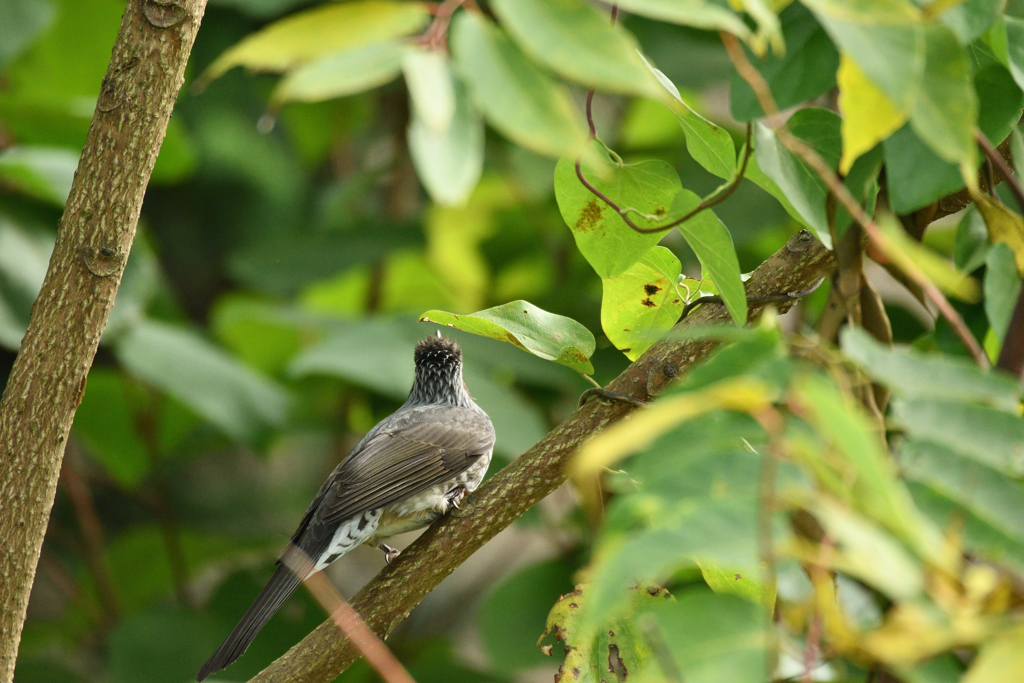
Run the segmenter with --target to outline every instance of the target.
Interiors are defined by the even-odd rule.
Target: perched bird
[[[374,427],[337,466],[318,491],[281,558],[274,573],[235,628],[197,674],[197,682],[230,665],[244,653],[256,635],[305,577],[321,570],[358,545],[368,543],[383,550],[389,563],[399,552],[384,543],[389,537],[429,525],[454,507],[481,483],[490,462],[496,435],[489,417],[473,400],[462,377],[462,356],[459,344],[438,334],[420,341],[415,350],[415,379],[408,398],[401,408]]]

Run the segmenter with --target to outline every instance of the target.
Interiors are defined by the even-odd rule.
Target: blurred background
[[[601,282],[576,248],[552,195],[553,162],[486,131],[483,179],[463,206],[436,206],[420,184],[405,140],[411,109],[402,77],[362,95],[270,110],[267,102],[279,78],[233,69],[200,90],[195,78],[231,46],[268,23],[311,4],[302,0],[210,0],[146,199],[128,268],[72,430],[30,606],[15,678],[20,683],[79,681],[188,681],[249,605],[322,480],[365,432],[402,402],[412,380],[412,346],[435,327],[415,321],[428,308],[467,313],[520,298],[581,322],[597,335],[596,379],[604,385],[629,363],[600,333]],[[0,2],[0,387],[10,369],[39,286],[124,8],[123,0],[4,0]],[[484,548],[427,598],[389,642],[419,681],[547,681],[557,667],[534,646],[553,601],[571,589],[592,531],[565,486]],[[495,422],[499,440],[492,473],[526,450],[572,411],[587,384],[573,372],[497,342],[455,333],[464,346],[468,387]],[[647,53],[705,115],[742,140],[742,128],[730,118],[730,64],[716,35],[631,17],[625,20]],[[684,186],[704,195],[721,183],[689,158],[677,118],[658,103],[597,95],[595,106],[600,133],[630,160],[658,157],[678,168]],[[744,272],[774,252],[798,228],[775,200],[748,181],[717,211],[732,233]],[[322,609],[300,590],[221,680],[246,680],[324,620]],[[350,597],[384,565],[382,552],[361,547],[332,566],[328,575]],[[889,308],[898,342],[919,337],[924,325],[897,301]],[[682,259],[686,273],[699,276],[699,264],[675,230],[663,243]],[[931,228],[928,240],[953,242],[951,224]],[[370,680],[368,669],[358,664],[340,680]],[[823,304],[824,290],[807,303],[811,310]]]

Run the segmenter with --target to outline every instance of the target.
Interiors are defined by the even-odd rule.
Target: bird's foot
[[[401,551],[394,548],[384,543],[380,543],[377,547],[385,553],[385,558],[387,563],[390,564],[401,554]]]
[[[457,486],[449,491],[446,495],[445,499],[449,508],[461,509],[460,505],[467,494],[467,490],[462,486]]]

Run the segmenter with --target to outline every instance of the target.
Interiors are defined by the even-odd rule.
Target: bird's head
[[[463,405],[468,395],[462,376],[462,352],[458,343],[452,339],[443,337],[438,330],[436,335],[429,336],[418,343],[414,355],[416,374],[414,384],[407,403]]]

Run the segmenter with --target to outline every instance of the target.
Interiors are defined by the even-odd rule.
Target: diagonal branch
[[[48,270],[0,404],[0,622],[0,683],[11,681],[29,597],[53,501],[65,445],[133,241],[145,190],[162,142],[207,0],[129,0],[97,100],[95,111],[63,215]]]
[[[627,402],[590,400],[512,464],[495,475],[477,491],[465,513],[440,519],[354,597],[352,603],[369,627],[385,638],[432,589],[482,546],[565,481],[567,466],[580,444],[591,435],[635,409]],[[325,683],[334,679],[361,655],[349,640],[339,638],[333,622],[326,622],[254,678],[249,683]],[[805,291],[834,269],[833,255],[809,233],[803,230],[757,269],[746,284],[748,302],[774,294]],[[610,391],[643,400],[659,395],[674,378],[705,358],[718,344],[712,339],[684,341],[668,340],[654,345],[607,386]],[[731,322],[731,318],[722,303],[707,303],[676,326],[676,330]],[[749,319],[755,319],[766,305],[754,303],[749,307]],[[784,311],[795,302],[788,300],[777,304]]]

